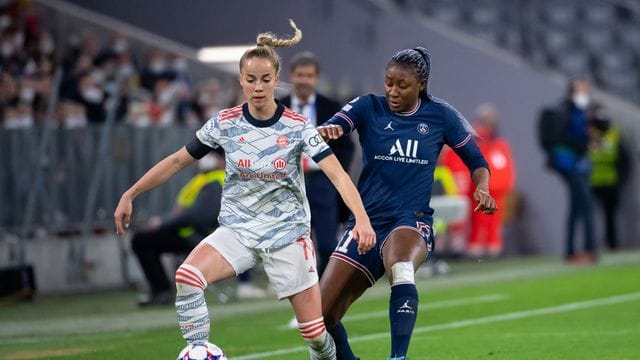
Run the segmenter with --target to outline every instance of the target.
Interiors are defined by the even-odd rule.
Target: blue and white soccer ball
[[[179,354],[177,360],[227,360],[227,359],[222,350],[217,346],[213,344],[206,342],[196,343],[187,345]]]

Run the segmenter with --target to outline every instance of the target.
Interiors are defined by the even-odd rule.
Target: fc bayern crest
[[[279,135],[276,141],[276,145],[281,148],[285,147],[289,145],[289,141],[288,137],[284,135]]]
[[[429,128],[427,124],[423,123],[419,123],[417,127],[417,131],[421,134],[426,134],[429,132]]]
[[[280,171],[285,169],[287,164],[285,159],[283,158],[278,158],[273,161],[273,165],[276,170]]]

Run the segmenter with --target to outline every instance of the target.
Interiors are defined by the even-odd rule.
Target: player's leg
[[[322,315],[322,311],[316,264],[315,253],[311,239],[307,238],[302,238],[293,243],[282,248],[265,250],[262,255],[265,270],[271,285],[279,299],[288,298],[295,312],[299,330],[309,349],[311,359],[335,360],[335,347],[331,336],[327,333]]]
[[[391,286],[389,313],[391,336],[391,359],[405,359],[418,312],[418,295],[414,279],[414,274],[417,269],[424,261],[428,255],[427,246],[423,237],[416,229],[404,227],[393,230],[382,246],[383,260]]]
[[[322,311],[327,329],[332,336],[336,345],[337,360],[357,360],[348,342],[348,336],[346,330],[340,321],[352,303],[362,295],[366,289],[372,285],[370,278],[357,268],[345,261],[332,257],[329,262],[320,282],[320,286],[322,297]]]
[[[310,350],[310,359],[315,360],[336,360],[336,350],[334,342],[332,338],[326,330],[325,324],[322,314],[321,298],[319,285],[317,283],[310,288],[302,291],[289,297],[298,321],[299,330]]]
[[[318,274],[321,277],[337,244],[338,228],[337,192],[334,186],[322,172],[309,174],[306,179],[307,181],[308,196],[311,213],[311,225],[315,236],[313,238],[317,250]]]
[[[208,341],[210,328],[210,320],[204,292],[208,284],[235,276],[238,272],[242,272],[253,265],[249,251],[240,244],[232,233],[221,227],[202,241],[189,255],[176,272],[176,308],[181,331],[184,339],[189,343]]]

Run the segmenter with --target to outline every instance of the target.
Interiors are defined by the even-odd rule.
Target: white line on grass
[[[428,311],[435,309],[446,308],[466,305],[483,303],[498,302],[508,299],[508,295],[498,294],[490,294],[481,296],[441,301],[430,303],[428,302],[419,308],[419,312]],[[365,320],[382,317],[388,317],[390,311],[386,310],[381,311],[376,311],[357,314],[345,317],[343,321],[347,322]]]
[[[640,300],[640,291],[628,294],[599,298],[585,301],[575,302],[560,305],[500,314],[477,318],[462,320],[446,323],[419,327],[415,328],[413,333],[417,334],[441,330],[459,328],[505,321],[567,312]],[[298,346],[290,348],[267,352],[256,353],[232,358],[234,360],[244,360],[270,358],[275,356],[307,351],[307,347]],[[383,332],[350,338],[350,343],[362,342],[389,338],[388,332]]]
[[[438,309],[475,304],[495,302],[503,301],[509,298],[509,296],[502,294],[489,294],[474,297],[448,300],[431,302],[428,302],[419,308],[419,312],[430,311],[434,309]],[[343,319],[343,322],[349,322],[367,320],[377,318],[388,317],[388,310],[383,310],[381,311],[374,311],[354,314],[347,316]],[[288,325],[282,325],[277,327],[280,330],[292,330]]]

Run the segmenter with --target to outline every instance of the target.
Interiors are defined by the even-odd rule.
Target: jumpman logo
[[[384,129],[385,130],[394,130],[394,128],[392,126],[392,121],[389,121],[389,122]]]
[[[406,300],[404,304],[398,309],[397,313],[405,313],[414,314],[414,309],[410,306],[408,305],[408,301],[410,300]]]

